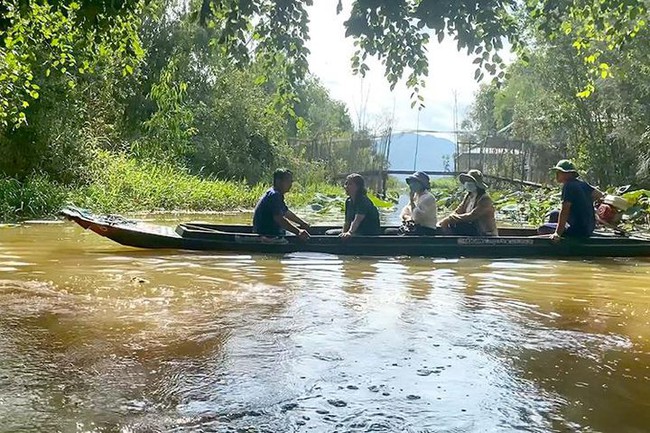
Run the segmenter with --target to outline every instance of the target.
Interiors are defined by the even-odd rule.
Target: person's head
[[[273,175],[273,187],[278,191],[283,194],[288,192],[291,188],[293,183],[293,175],[291,171],[287,169],[276,169]]]
[[[411,192],[420,193],[426,190],[430,189],[430,181],[428,175],[423,172],[415,172],[414,174],[407,177],[406,182],[409,186]]]
[[[354,198],[360,195],[366,194],[365,179],[359,174],[354,173],[347,176],[344,184],[344,188],[346,192],[349,197]]]
[[[556,182],[560,183],[565,183],[578,177],[578,172],[575,166],[571,161],[567,160],[560,160],[555,166],[550,169],[555,173]]]
[[[479,196],[484,195],[489,186],[483,181],[483,175],[481,171],[473,169],[459,175],[459,180],[463,185],[464,189],[471,194],[475,194]]]

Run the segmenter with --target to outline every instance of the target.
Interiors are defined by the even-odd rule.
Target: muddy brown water
[[[0,432],[208,432],[512,432],[650,432],[650,347],[649,304],[650,260],[615,259],[575,261],[394,258],[360,258],[310,254],[275,256],[146,251],[122,247],[69,223],[0,228]],[[173,226],[175,216],[162,222]]]

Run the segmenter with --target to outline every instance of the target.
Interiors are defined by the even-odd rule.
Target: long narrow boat
[[[142,223],[117,216],[98,216],[77,208],[66,208],[61,212],[63,216],[83,227],[120,244],[132,247],[156,249],[202,250],[259,253],[274,253],[313,252],[343,255],[376,256],[480,257],[508,258],[529,257],[650,257],[650,240],[638,237],[626,237],[603,234],[580,240],[567,239],[554,243],[548,239],[532,237],[536,232],[531,229],[501,229],[499,237],[435,236],[409,236],[391,235],[354,237],[346,240],[324,233],[332,227],[320,226],[311,228],[312,237],[304,243],[292,235],[274,240],[253,234],[250,226],[192,223],[180,224],[176,228]]]

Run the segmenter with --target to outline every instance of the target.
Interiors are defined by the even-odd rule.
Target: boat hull
[[[505,236],[496,237],[434,236],[358,236],[346,240],[323,234],[329,227],[318,227],[313,230],[316,234],[304,243],[293,236],[277,239],[269,239],[251,233],[248,226],[227,226],[207,224],[181,224],[175,229],[168,227],[144,224],[113,217],[96,216],[77,209],[66,209],[62,213],[65,217],[98,234],[123,245],[137,248],[241,252],[246,253],[279,254],[306,252],[361,256],[421,256],[447,258],[464,257],[503,258],[534,257],[650,257],[650,241],[641,238],[610,236],[597,236],[581,240],[565,239],[555,244],[550,239],[530,237],[535,231],[523,229],[506,230]]]

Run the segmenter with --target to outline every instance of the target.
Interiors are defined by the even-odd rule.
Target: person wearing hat
[[[560,160],[551,170],[555,173],[557,181],[562,184],[562,196],[561,194],[562,206],[559,215],[555,232],[550,236],[552,240],[559,241],[563,236],[570,237],[584,238],[591,236],[595,228],[596,222],[594,205],[594,201],[600,200],[604,195],[601,191],[585,182],[579,178],[579,174],[574,164],[568,160]]]
[[[435,230],[437,225],[437,209],[436,200],[430,191],[430,183],[429,176],[423,172],[417,172],[407,177],[406,182],[410,189],[409,198],[409,202],[403,209],[401,213],[401,218],[405,227],[414,227],[407,231],[412,234],[417,234],[430,235],[435,234]]]
[[[483,180],[483,176],[480,170],[473,169],[459,176],[459,180],[463,185],[464,189],[467,191],[460,205],[453,211],[451,215],[440,221],[439,226],[447,233],[459,235],[474,236],[498,236],[498,232],[495,217],[495,207],[487,191],[489,187]]]

